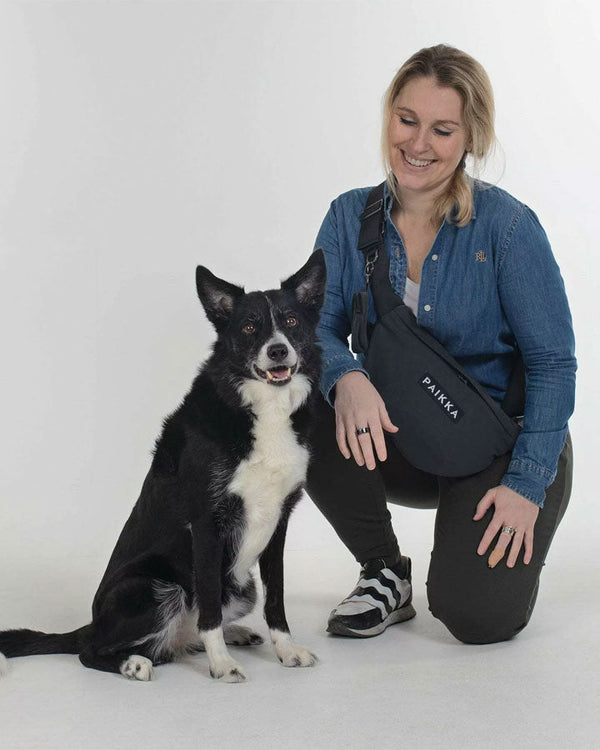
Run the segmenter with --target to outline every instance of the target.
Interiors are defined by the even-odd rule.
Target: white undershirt
[[[403,298],[404,303],[411,309],[415,316],[417,316],[418,304],[420,285],[410,280],[407,275],[406,282],[405,294]]]

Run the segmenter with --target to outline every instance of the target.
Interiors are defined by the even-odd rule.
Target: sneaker
[[[414,617],[416,613],[412,605],[411,564],[410,558],[403,556],[398,563],[388,568],[382,559],[369,560],[362,567],[360,577],[355,588],[330,614],[327,631],[334,634],[355,637],[371,637],[379,634],[392,624],[405,621]]]

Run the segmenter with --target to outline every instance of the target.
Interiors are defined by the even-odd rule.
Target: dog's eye
[[[244,333],[249,334],[253,334],[256,332],[256,328],[253,323],[248,323],[244,325],[242,329]]]
[[[290,328],[294,327],[296,326],[298,322],[296,318],[292,316],[288,316],[286,319],[286,326]]]

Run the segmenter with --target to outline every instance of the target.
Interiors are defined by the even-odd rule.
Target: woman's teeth
[[[425,167],[429,165],[433,162],[433,160],[425,161],[413,159],[408,156],[409,155],[404,154],[404,157],[409,164],[413,166],[420,167]]]

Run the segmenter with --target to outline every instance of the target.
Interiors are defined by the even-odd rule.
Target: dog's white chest
[[[297,407],[298,399],[301,404],[305,397],[305,385],[299,393],[288,386],[273,394],[274,386],[257,383],[259,396],[251,401],[256,418],[253,431],[254,441],[252,452],[238,467],[228,487],[229,491],[238,495],[244,501],[245,521],[233,570],[236,579],[241,583],[246,581],[251,568],[268,543],[278,523],[283,503],[287,496],[305,480],[309,457],[308,450],[299,444],[291,425],[290,415]],[[268,389],[263,395],[262,389]]]

